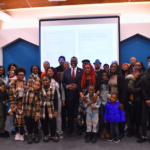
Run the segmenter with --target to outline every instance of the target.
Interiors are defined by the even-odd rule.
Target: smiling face
[[[11,66],[10,69],[10,71],[15,71],[16,67],[15,66]]]
[[[113,72],[113,74],[117,72],[117,65],[115,63],[111,65],[111,70],[110,68],[111,72],[112,74]]]
[[[22,103],[20,102],[18,102],[17,107],[18,109],[22,109]]]
[[[90,70],[91,72],[90,65],[86,65],[85,67],[85,71],[86,75],[90,75]]]
[[[44,76],[42,79],[42,82],[45,87],[51,86],[50,85],[50,81],[52,81],[48,78]]]
[[[107,73],[103,72],[105,73],[102,73],[102,77],[103,81],[106,81],[108,78]]]
[[[78,65],[76,64],[78,63],[76,58],[72,58],[71,60],[71,64],[72,68],[74,68]]]
[[[49,68],[47,72],[48,75],[52,78],[53,78],[54,74],[53,70],[50,68]]]
[[[142,66],[140,62],[136,62],[135,66],[135,70],[137,70],[137,71],[142,69]]]
[[[38,74],[38,67],[37,66],[33,66],[32,69],[32,73],[37,74]]]
[[[95,66],[95,69],[100,69],[101,64],[97,63],[93,65]]]
[[[50,66],[48,62],[45,62],[44,65],[45,72],[49,66],[50,68]]]
[[[128,65],[127,64],[123,64],[122,66],[122,70],[125,71],[129,70],[128,69]]]
[[[88,90],[89,96],[93,96],[93,95],[95,92],[95,88],[93,86],[89,86]]]
[[[109,66],[104,66],[104,70],[107,72],[109,72]]]
[[[69,63],[67,62],[64,63],[64,68],[65,70],[69,68]]]
[[[136,61],[137,61],[135,57],[131,57],[130,62],[133,67]]]
[[[65,61],[63,58],[60,58],[59,61],[60,65],[63,66]]]

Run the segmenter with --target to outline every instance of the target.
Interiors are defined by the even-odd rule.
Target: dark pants
[[[100,125],[100,131],[108,130],[108,123],[104,123],[104,115],[105,109],[105,105],[101,104],[100,109],[99,121]]]
[[[21,133],[19,134],[22,135],[24,134],[24,127],[15,127],[16,134],[17,133]],[[21,132],[19,132],[19,131],[20,131]]]
[[[7,106],[5,106],[0,100],[0,133],[4,133],[6,131],[4,131],[6,119],[7,117]]]
[[[42,129],[45,136],[49,135],[48,128],[50,125],[51,137],[54,137],[56,132],[56,118],[49,119],[47,107],[46,105],[45,110],[45,119],[41,119]]]
[[[136,125],[136,129],[139,130],[141,123],[141,108],[142,110],[141,102],[134,102],[134,106],[130,105],[129,106],[129,120],[131,129],[134,130],[134,125]]]
[[[150,107],[147,106],[146,102],[142,102],[142,136],[146,136],[147,128],[147,120],[149,117],[150,111]]]
[[[34,121],[36,120],[33,118],[26,117],[26,121],[28,134],[32,134],[34,130],[34,134],[38,134],[39,130],[38,132],[38,121]]]
[[[110,137],[113,138],[114,138],[114,134],[116,135],[116,139],[120,138],[119,137],[119,123],[109,123],[110,125]],[[116,132],[114,132],[114,131],[115,131]]]
[[[68,127],[73,130],[74,128],[74,113],[77,112],[78,107],[78,103],[76,99],[72,100],[68,100],[67,102],[68,116]]]

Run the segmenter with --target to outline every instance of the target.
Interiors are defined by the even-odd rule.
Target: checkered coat
[[[33,83],[36,81],[40,80],[40,76],[39,78],[37,77],[33,74],[31,74],[28,78],[28,84],[30,91],[33,86]]]
[[[17,102],[19,98],[18,93],[17,84],[17,80],[13,82],[10,87],[9,99],[10,101],[10,107],[14,107],[17,108]],[[28,88],[27,83],[27,82],[23,80],[24,88],[24,94]]]
[[[49,116],[50,119],[54,118],[54,111],[58,111],[58,99],[57,92],[55,88],[56,87],[50,87],[47,89],[46,90],[43,86],[41,91],[40,98],[40,118],[45,119],[45,107],[47,104],[47,108]]]
[[[39,115],[40,105],[40,101],[39,96],[40,92],[38,91],[33,91],[33,89],[31,90],[27,90],[27,91],[23,99],[22,104],[22,109],[25,114],[26,112],[26,117],[34,118],[36,117],[39,121]]]
[[[23,111],[21,111],[21,114],[17,109],[16,112],[14,114],[13,126],[16,127],[24,127],[25,123],[24,116],[23,115]]]

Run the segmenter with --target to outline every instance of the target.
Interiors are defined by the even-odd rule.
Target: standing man
[[[57,67],[56,68],[56,69],[59,75],[60,74],[64,71],[64,70],[65,57],[64,56],[60,56],[58,59],[58,61],[60,65]]]
[[[47,68],[50,67],[50,63],[47,61],[46,60],[43,64],[45,70],[41,75],[41,79],[45,74],[46,76]]]
[[[89,64],[90,62],[90,60],[86,59],[84,60],[82,60],[82,68],[84,69],[86,64]]]
[[[68,134],[72,134],[74,129],[74,115],[75,109],[77,113],[77,111],[79,102],[79,98],[78,85],[77,87],[78,83],[78,80],[81,78],[83,71],[82,69],[77,67],[78,61],[76,57],[72,57],[71,60],[71,68],[68,69],[64,71],[63,75],[63,79],[62,82],[64,87],[66,91],[67,104],[68,114]],[[78,131],[79,133],[79,128]]]
[[[101,63],[99,59],[96,59],[94,63],[93,63],[95,67],[95,72],[99,79],[101,80],[102,73],[103,71],[104,70],[100,69],[101,65]]]
[[[137,60],[135,57],[131,57],[130,60],[129,69],[130,67],[131,72],[135,71],[134,70],[134,66]]]

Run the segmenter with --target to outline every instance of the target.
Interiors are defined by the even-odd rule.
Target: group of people
[[[31,66],[31,74],[26,81],[25,77],[26,73],[25,68],[17,66],[16,64],[12,63],[8,66],[7,74],[5,77],[5,70],[3,66],[0,66],[0,137],[9,138],[9,132],[5,130],[5,125],[7,113],[7,107],[9,107],[11,134],[15,136],[15,140],[24,141],[24,134],[28,134],[27,144],[31,144],[34,140],[37,144],[39,141],[39,128],[41,125],[44,136],[43,142],[47,142],[50,140],[57,142],[64,137],[63,135],[63,131],[67,126],[67,135],[73,134],[75,126],[77,127],[77,134],[80,136],[86,130],[85,143],[91,142],[96,143],[98,135],[102,138],[108,138],[109,143],[110,142],[118,143],[124,136],[125,126],[127,126],[127,136],[130,137],[134,136],[139,139],[136,142],[141,143],[147,141],[147,130],[150,129],[150,56],[147,57],[148,63],[148,68],[146,69],[141,61],[137,61],[135,57],[130,58],[130,64],[124,63],[119,66],[118,61],[113,61],[111,65],[104,64],[102,70],[100,60],[96,59],[92,66],[90,60],[86,59],[82,61],[83,64],[82,69],[77,67],[78,61],[77,57],[72,57],[70,63],[66,61],[64,56],[60,56],[58,60],[60,65],[56,68],[50,67],[50,63],[46,61],[43,63],[45,71],[41,72],[40,68],[36,65]],[[142,129],[142,133],[140,136],[140,126]],[[149,123],[148,128],[147,123]]]

